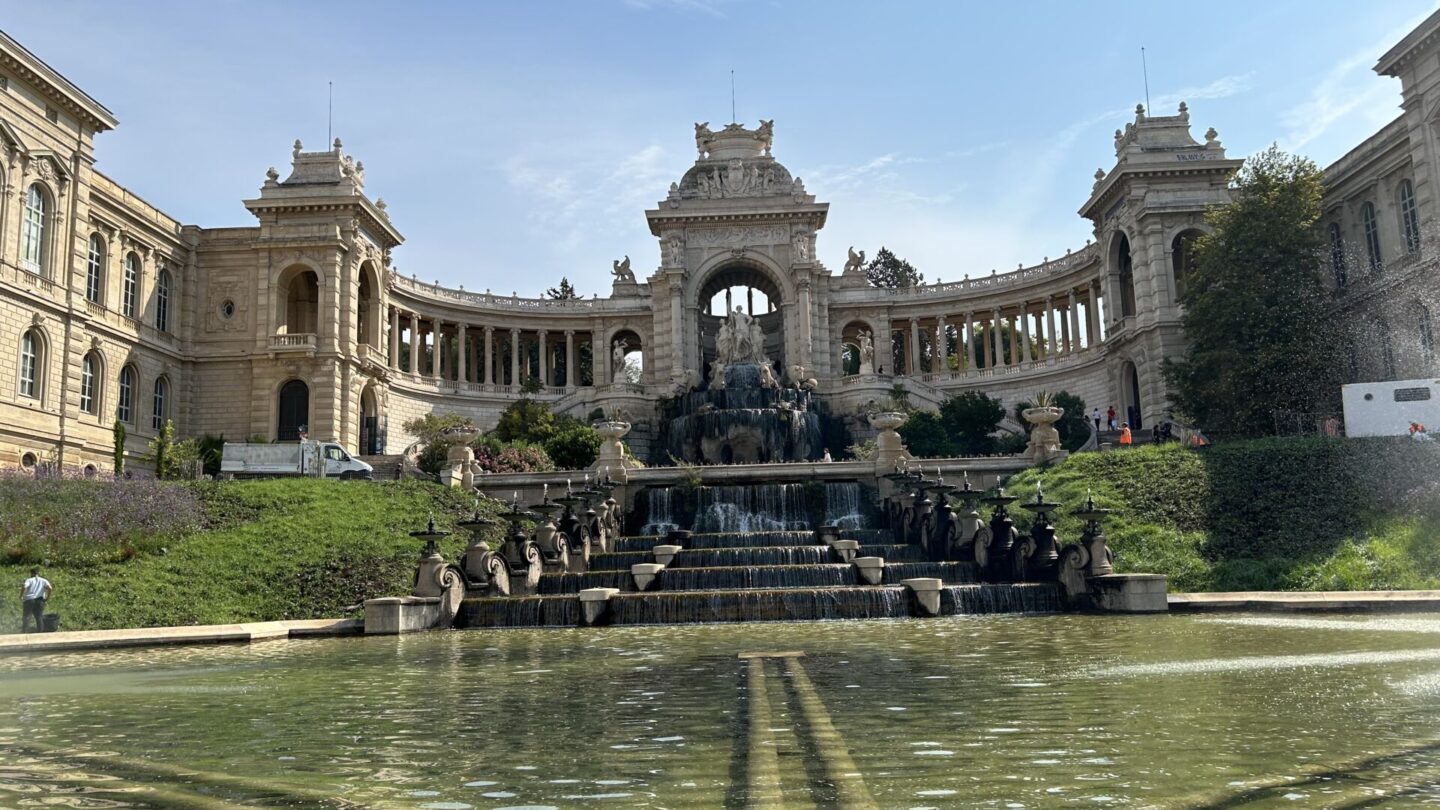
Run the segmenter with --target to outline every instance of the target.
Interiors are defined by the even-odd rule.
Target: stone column
[[[964,332],[958,337],[959,349],[962,356],[960,367],[961,371],[968,371],[970,363],[974,362],[972,355],[974,344],[974,330],[973,313],[967,310],[964,314]]]
[[[1097,346],[1101,340],[1098,310],[1099,282],[1093,279],[1087,286],[1088,291],[1087,318],[1087,328],[1089,332],[1089,347]]]
[[[1028,310],[1028,302],[1022,302],[1020,319],[1021,329],[1021,343],[1022,361],[1026,364],[1033,362],[1032,353],[1030,343],[1030,316]]]
[[[810,354],[812,347],[811,298],[810,282],[808,276],[800,280],[798,294],[800,336],[798,350],[799,363],[808,370],[813,368],[813,360]]]
[[[409,365],[408,371],[412,375],[418,376],[420,372],[419,367],[419,352],[420,332],[418,315],[412,312],[407,315],[410,326]]]
[[[575,330],[565,330],[566,343],[565,368],[565,379],[563,383],[565,387],[572,388],[578,385],[579,376],[575,364],[576,360],[574,338]]]
[[[391,316],[390,323],[389,364],[391,369],[399,369],[399,312],[398,308],[392,307],[390,312]]]
[[[594,328],[591,332],[592,362],[592,386],[597,387],[604,385],[605,379],[604,372],[605,366],[608,361],[608,353],[602,342],[602,331]]]
[[[538,330],[538,345],[537,350],[541,385],[547,387],[550,385],[550,376],[549,372],[550,362],[547,339],[548,335],[548,330]]]
[[[1048,336],[1045,354],[1047,360],[1058,354],[1058,335],[1053,295],[1047,295],[1045,300],[1046,302],[1046,312],[1048,328]]]
[[[935,342],[932,354],[931,373],[938,373],[948,369],[948,345],[944,314],[937,315]]]
[[[682,280],[677,276],[672,276],[669,281],[668,289],[671,313],[671,380],[684,376],[685,360],[685,339],[683,325],[682,290]],[[653,353],[656,347],[646,347]]]
[[[431,376],[438,380],[442,378],[443,366],[443,321],[437,318],[433,322],[432,356],[431,371]]]
[[[920,348],[918,318],[911,317],[909,321],[910,327],[910,337],[906,360],[906,373],[911,376],[918,374],[920,370],[919,358]]]
[[[514,392],[520,390],[520,329],[516,328],[510,329],[511,351],[511,387]]]
[[[1081,346],[1079,324],[1079,313],[1076,292],[1073,287],[1068,293],[1068,299],[1070,320],[1069,341],[1066,352],[1076,352],[1080,350]]]
[[[494,368],[493,355],[493,337],[494,327],[487,325],[484,329],[484,384],[489,385],[494,384],[493,366]]]
[[[457,327],[457,382],[468,382],[467,365],[469,350],[469,343],[467,337],[467,326],[464,322],[460,322]]]
[[[992,310],[990,324],[990,333],[989,338],[986,342],[986,348],[987,366],[993,369],[1003,361],[1003,344],[1000,332],[1000,312],[998,308]]]

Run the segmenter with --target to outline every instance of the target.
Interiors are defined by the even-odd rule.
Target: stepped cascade
[[[856,482],[653,487],[636,494],[633,514],[622,516],[608,483],[549,499],[527,510],[515,503],[505,516],[512,528],[500,553],[491,552],[482,541],[473,542],[459,568],[497,572],[479,579],[470,578],[453,620],[459,628],[883,618],[932,615],[1053,612],[1063,609],[1061,586],[1055,581],[1000,581],[985,569],[993,554],[940,553],[912,510],[873,507],[875,492]],[[957,538],[956,526],[939,532]],[[911,486],[934,485],[916,478]]]

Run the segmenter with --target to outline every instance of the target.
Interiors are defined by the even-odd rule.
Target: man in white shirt
[[[39,567],[35,567],[31,569],[31,576],[23,582],[21,589],[21,596],[23,609],[22,616],[22,633],[31,632],[27,629],[29,619],[33,614],[35,621],[35,632],[41,632],[43,628],[44,605],[54,588],[49,581],[39,575]]]

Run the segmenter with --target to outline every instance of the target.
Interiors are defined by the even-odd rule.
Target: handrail
[[[392,278],[395,287],[436,298],[483,306],[530,311],[540,311],[555,310],[582,313],[623,309],[644,309],[648,303],[648,297],[620,298],[591,298],[555,299],[497,295],[488,291],[480,293],[424,282],[415,278],[394,274]]]

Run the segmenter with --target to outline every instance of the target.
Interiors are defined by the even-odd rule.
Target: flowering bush
[[[153,552],[204,526],[204,510],[194,492],[180,485],[150,480],[84,479],[80,473],[38,477],[21,471],[0,472],[0,561],[16,563],[83,565],[126,560],[142,553]]]
[[[521,442],[502,442],[492,437],[479,437],[472,444],[476,460],[482,469],[491,473],[554,471],[555,465],[542,446]]]

